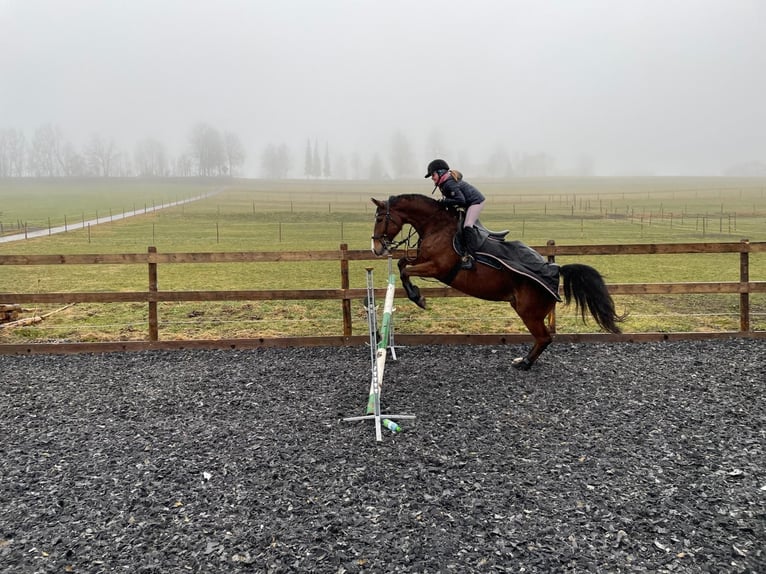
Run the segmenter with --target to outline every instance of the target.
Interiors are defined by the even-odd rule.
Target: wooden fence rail
[[[51,344],[0,345],[0,353],[35,352],[65,352],[73,350],[194,347],[207,347],[287,346],[291,344],[362,344],[367,337],[352,337],[351,301],[366,297],[366,288],[350,288],[349,262],[379,259],[367,250],[349,250],[345,243],[337,250],[297,252],[248,252],[160,253],[150,246],[147,253],[117,254],[15,255],[0,255],[0,266],[17,265],[108,265],[137,264],[146,265],[148,270],[148,287],[146,291],[112,292],[0,293],[0,303],[9,304],[39,303],[66,304],[77,302],[110,303],[142,302],[148,305],[148,342],[89,343],[57,344],[55,351]],[[263,340],[187,341],[164,344],[160,341],[158,303],[186,301],[250,301],[255,300],[337,300],[341,304],[343,337],[301,337],[283,338],[273,341]],[[739,331],[724,333],[729,335],[761,337],[764,333],[751,331],[750,294],[766,292],[766,281],[750,281],[750,253],[766,252],[766,242],[750,242],[745,239],[739,242],[715,243],[583,245],[558,246],[553,241],[534,249],[553,262],[557,255],[630,255],[739,253],[740,271],[738,281],[711,282],[609,284],[612,295],[687,294],[739,294]],[[190,291],[163,291],[158,288],[158,265],[195,263],[313,262],[338,261],[340,266],[340,287],[336,289]],[[497,342],[496,338],[456,335],[397,336],[399,341],[441,343]],[[426,297],[466,297],[461,292],[445,286],[420,289]],[[639,334],[620,336],[598,334],[590,337],[596,340],[647,339]],[[527,335],[503,335],[499,342],[503,343],[520,338],[527,339]],[[564,339],[586,340],[588,335],[559,336]],[[407,297],[403,289],[398,288],[395,297]],[[555,332],[555,317],[551,317],[551,327]],[[665,333],[660,338],[671,338]]]

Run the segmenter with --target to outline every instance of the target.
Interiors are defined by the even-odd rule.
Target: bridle
[[[371,238],[380,242],[386,251],[392,252],[400,246],[405,244],[408,249],[415,246],[409,243],[416,232],[412,226],[404,239],[396,241],[388,237],[388,231],[389,223],[393,220],[390,209],[390,199],[386,202],[385,225],[382,234],[376,235],[372,235]],[[375,212],[376,222],[380,215],[378,209]],[[400,223],[398,226],[400,230],[404,225]]]

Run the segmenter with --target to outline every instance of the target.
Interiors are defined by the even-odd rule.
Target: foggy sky
[[[719,175],[729,164],[766,160],[766,2],[757,0],[132,0],[0,0],[0,128],[23,129],[29,142],[36,128],[47,121],[62,127],[65,137],[80,147],[95,133],[112,138],[129,152],[140,138],[153,137],[165,143],[172,154],[182,151],[194,123],[203,122],[239,135],[248,152],[247,172],[257,176],[260,151],[268,144],[288,144],[299,164],[308,138],[330,146],[332,153],[388,154],[393,131],[405,133],[420,164],[429,159],[428,136],[438,128],[445,145],[439,152],[454,163],[477,161],[501,144],[509,153],[550,153],[562,169],[588,155],[600,175],[632,173]]]

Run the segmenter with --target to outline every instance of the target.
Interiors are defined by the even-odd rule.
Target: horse
[[[502,266],[498,269],[482,263],[479,256],[473,269],[467,270],[461,268],[461,257],[453,246],[453,237],[458,229],[460,218],[459,211],[427,196],[416,194],[392,196],[386,201],[371,198],[376,207],[371,247],[376,256],[390,255],[403,244],[407,245],[406,255],[397,261],[401,283],[409,299],[422,308],[426,309],[426,301],[418,286],[412,283],[411,277],[434,278],[470,296],[489,301],[508,301],[535,340],[525,357],[513,358],[512,365],[519,370],[529,370],[553,339],[545,320],[560,299],[558,292],[558,275],[556,273],[553,292],[529,275]],[[621,333],[617,323],[623,320],[625,316],[616,314],[614,302],[600,273],[593,267],[577,263],[554,267],[563,278],[563,288],[566,304],[573,300],[583,322],[586,322],[586,308],[602,329],[614,333]],[[411,225],[409,235],[398,242],[394,240],[406,224]],[[417,245],[409,245],[414,231],[417,235]],[[415,256],[411,258],[409,250],[416,246]],[[514,242],[526,249],[532,250],[519,242]]]

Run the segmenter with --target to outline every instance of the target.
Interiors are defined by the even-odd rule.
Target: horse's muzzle
[[[390,242],[389,242],[382,238],[373,236],[371,239],[371,249],[373,253],[377,256],[382,256],[390,252]]]

